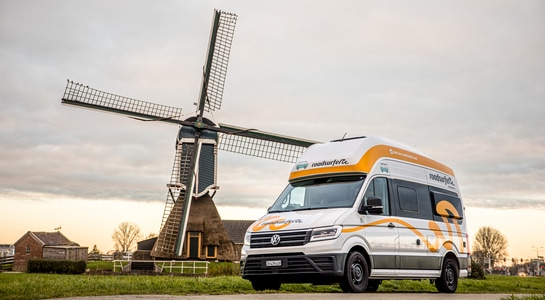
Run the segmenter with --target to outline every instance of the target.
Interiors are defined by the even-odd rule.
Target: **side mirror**
[[[382,199],[377,197],[371,197],[367,199],[367,205],[362,205],[362,207],[357,211],[361,214],[363,214],[367,213],[373,215],[379,215],[383,214],[384,210]]]

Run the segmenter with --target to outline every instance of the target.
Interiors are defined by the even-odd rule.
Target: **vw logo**
[[[275,234],[271,237],[270,241],[271,245],[276,246],[279,244],[281,239],[279,235],[278,234]]]

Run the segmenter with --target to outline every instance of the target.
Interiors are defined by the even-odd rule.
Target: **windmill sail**
[[[64,104],[99,110],[123,115],[144,120],[155,121],[161,121],[178,124],[182,121],[182,109],[180,108],[162,105],[112,94],[92,88],[88,86],[68,80],[61,102]]]
[[[222,11],[214,10],[214,16],[205,66],[203,72],[203,80],[201,85],[201,89],[198,108],[202,115],[203,110],[210,112],[221,109],[221,104],[231,46],[237,17],[238,15]]]
[[[248,129],[236,126],[224,124],[219,124],[224,131],[222,131],[219,149],[236,153],[269,159],[287,162],[294,163],[306,148],[318,142],[261,131],[254,129]]]

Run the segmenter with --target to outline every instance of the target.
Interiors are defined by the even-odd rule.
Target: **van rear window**
[[[434,214],[443,217],[458,219],[463,219],[463,214],[462,207],[460,198],[455,196],[442,193],[434,191],[431,191],[432,200],[434,205],[433,206],[433,210]]]

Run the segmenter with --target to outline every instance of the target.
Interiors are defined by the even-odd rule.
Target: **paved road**
[[[451,294],[429,293],[373,293],[357,294],[335,293],[290,294],[289,294],[273,293],[275,294],[247,294],[225,295],[202,295],[186,296],[164,295],[126,295],[106,296],[86,297],[64,298],[58,298],[57,300],[125,300],[134,299],[145,300],[149,299],[170,300],[238,300],[240,299],[245,300],[257,299],[262,300],[301,300],[305,299],[320,300],[338,299],[341,298],[344,300],[359,300],[363,299],[368,300],[441,300],[445,299],[452,300],[465,300],[469,299],[478,300],[498,300],[510,296],[506,294],[465,294],[459,293]]]

